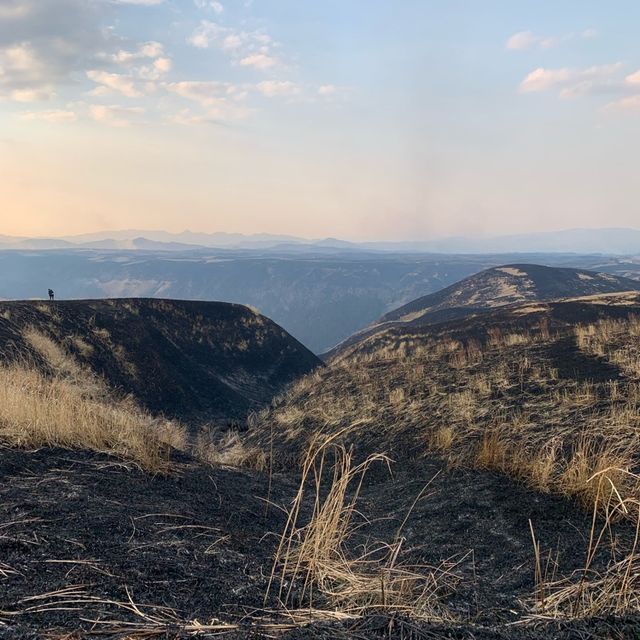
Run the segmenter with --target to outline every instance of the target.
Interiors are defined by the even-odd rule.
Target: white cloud
[[[33,88],[15,89],[10,92],[9,95],[12,101],[25,103],[46,101],[52,99],[55,95],[52,88],[44,88]]]
[[[274,51],[278,46],[267,33],[259,31],[248,32],[236,30],[228,27],[224,27],[212,21],[203,20],[187,40],[193,46],[200,49],[217,48],[239,65],[264,70],[277,66],[280,62]]]
[[[539,46],[543,48],[548,48],[554,45],[555,39],[538,36],[530,31],[521,31],[510,36],[506,43],[506,48],[509,50],[516,50],[520,51],[530,49]]]
[[[138,31],[141,42],[119,33],[119,16],[127,5],[151,6],[162,4],[159,0],[0,0],[0,100],[37,104],[25,108],[21,120],[60,123],[87,119],[119,126],[141,121],[142,114],[170,120],[173,113],[180,122],[201,123],[244,118],[253,113],[251,101],[260,97],[287,100],[307,94],[309,101],[333,95],[337,89],[332,85],[313,86],[267,75],[263,82],[239,83],[216,81],[212,75],[184,79],[178,76],[183,66],[174,65],[172,56],[163,43],[155,40],[142,41],[145,29]],[[237,67],[266,72],[276,69],[281,72],[286,68],[282,63],[280,47],[265,30],[251,30],[221,25],[211,20],[202,20],[189,39],[192,45],[201,49],[216,48]],[[197,6],[208,13],[206,17],[224,14],[223,0],[193,0]],[[81,102],[80,94],[93,96],[92,105]],[[38,106],[38,102],[56,99],[61,101]],[[154,95],[153,103],[142,99]],[[165,6],[178,4],[165,1]]]
[[[327,84],[328,85],[323,85],[318,88],[318,94],[321,96],[327,97],[335,95],[339,89],[335,85]]]
[[[298,95],[301,93],[300,87],[296,84],[290,81],[265,81],[258,83],[257,88],[260,93],[267,97],[290,97]]]
[[[275,66],[277,64],[277,60],[271,56],[263,53],[258,53],[256,54],[252,54],[240,59],[239,64],[242,66],[249,66],[261,70],[268,69]]]
[[[48,100],[53,96],[54,91],[49,79],[50,68],[47,63],[29,42],[21,42],[0,49],[0,96],[19,102],[34,102],[40,100]]]
[[[201,9],[210,9],[214,12],[219,15],[224,12],[224,7],[221,2],[214,0],[195,0],[196,6]]]
[[[604,112],[635,112],[640,113],[640,95],[633,95],[608,103],[604,108]]]
[[[232,29],[228,28],[207,20],[203,20],[193,33],[188,40],[189,43],[198,48],[206,49],[215,44],[220,48],[224,48],[224,41],[227,36],[233,36],[234,41],[237,43],[233,48],[241,46],[243,40],[238,33],[234,33]]]
[[[522,31],[515,33],[508,38],[505,45],[507,50],[518,51],[526,51],[534,48],[543,49],[549,49],[565,42],[573,40],[577,38],[586,39],[592,39],[597,37],[597,31],[593,28],[588,28],[578,34],[570,33],[558,36],[545,36],[539,35],[529,30]]]
[[[89,110],[90,116],[96,121],[107,124],[112,126],[121,127],[129,126],[133,120],[138,118],[146,112],[142,107],[125,107],[117,105],[90,105]]]
[[[189,126],[213,124],[217,125],[225,122],[241,120],[247,117],[253,113],[251,109],[242,105],[226,104],[208,109],[203,113],[195,113],[189,109],[184,109],[169,117],[169,121],[177,124]]]
[[[85,76],[98,83],[97,93],[117,92],[130,97],[138,97],[141,92],[135,85],[136,78],[148,81],[158,79],[171,69],[171,62],[161,43],[153,41],[131,46],[131,51],[125,44],[128,40],[118,36],[114,27],[109,26],[120,9],[117,5],[132,4],[160,4],[158,0],[56,0],[0,0],[0,98],[24,102],[33,102],[50,99],[62,88],[67,91],[77,86],[77,78]],[[127,74],[117,74],[114,65],[127,67]]]
[[[161,43],[154,41],[139,44],[135,50],[127,50],[121,49],[113,54],[104,57],[105,60],[116,64],[129,70],[129,76],[147,80],[157,80],[171,70],[173,64],[171,58],[165,55],[164,47]]]
[[[164,46],[160,43],[155,41],[151,41],[139,44],[137,50],[133,51],[129,51],[121,49],[109,57],[113,62],[124,64],[144,59],[151,59],[160,57],[164,55]]]
[[[638,86],[640,86],[640,70],[628,75],[627,75],[625,79],[625,83],[633,87]]]
[[[166,73],[170,71],[172,67],[172,61],[170,58],[163,57],[156,59],[153,63],[154,68],[160,73]]]
[[[623,66],[621,62],[610,64],[598,65],[582,69],[561,68],[557,69],[538,68],[528,74],[520,85],[520,93],[534,93],[557,90],[561,98],[569,98],[584,95],[620,90],[623,84],[618,76]]]
[[[110,50],[115,41],[112,32],[102,28],[101,21],[106,14],[106,5],[88,0],[57,0],[53,2],[38,0],[0,0],[0,97],[21,101],[33,101],[49,99],[60,86],[71,87],[74,79],[86,69],[94,66],[100,53]]]
[[[180,81],[182,82],[168,83],[162,86],[169,92],[184,98],[198,103],[205,106],[221,105],[231,100],[240,100],[246,98],[246,91],[240,87],[229,83],[214,81]]]
[[[131,98],[141,97],[143,94],[136,86],[134,81],[131,77],[121,74],[97,70],[90,70],[85,73],[89,79],[99,85],[97,95],[105,95],[110,90]]]
[[[547,69],[540,67],[529,73],[520,85],[520,91],[524,93],[545,91],[566,83],[573,77],[573,71],[567,68],[557,69]]]
[[[67,110],[47,110],[49,111],[26,112],[20,114],[20,119],[26,121],[41,121],[54,124],[63,124],[75,122],[78,118],[75,112]]]

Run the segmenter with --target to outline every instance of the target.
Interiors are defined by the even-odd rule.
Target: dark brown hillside
[[[132,394],[146,409],[185,419],[198,417],[237,418],[267,402],[292,381],[321,364],[315,356],[274,322],[244,306],[224,303],[139,299],[54,302],[0,302],[0,350],[6,359],[29,358],[46,367],[51,356],[51,341],[80,365],[103,377],[112,388],[124,394]]]
[[[383,316],[379,321],[348,339],[329,353],[327,357],[333,357],[353,344],[394,326],[413,327],[436,324],[465,317],[481,311],[529,301],[543,301],[601,294],[640,290],[640,282],[609,274],[577,269],[552,267],[532,264],[510,264],[488,269],[464,279],[435,293],[421,297]]]

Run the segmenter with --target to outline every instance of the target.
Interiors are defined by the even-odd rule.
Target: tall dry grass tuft
[[[275,581],[279,582],[278,598],[287,609],[297,604],[313,607],[314,603],[328,604],[344,614],[359,615],[368,610],[402,611],[421,618],[441,619],[447,615],[441,604],[441,593],[452,586],[453,578],[445,564],[436,568],[407,566],[400,561],[403,542],[400,529],[392,543],[376,542],[358,554],[354,554],[351,542],[359,527],[355,521],[358,500],[366,473],[374,463],[389,464],[386,456],[378,454],[370,456],[363,463],[355,464],[351,453],[330,438],[320,444],[314,443],[304,460],[300,485],[290,510],[274,561],[267,597],[273,589]],[[313,512],[306,524],[301,524],[308,490],[313,500]],[[296,586],[300,587],[300,592],[293,593]]]
[[[63,375],[47,376],[34,368],[24,365],[0,366],[0,441],[6,445],[26,448],[57,447],[92,450],[117,456],[132,461],[142,469],[151,472],[165,472],[170,468],[169,456],[171,447],[184,448],[186,440],[184,428],[176,423],[154,418],[139,408],[131,400],[117,400],[110,397],[101,383],[86,373],[83,385]]]
[[[638,547],[640,536],[640,500],[632,497],[623,497],[625,491],[613,480],[624,481],[637,487],[640,483],[640,476],[619,468],[606,468],[593,475],[589,480],[593,487],[593,510],[592,525],[586,550],[585,566],[570,576],[561,580],[549,579],[540,571],[540,547],[534,536],[534,553],[536,560],[536,596],[534,600],[534,612],[547,618],[591,618],[597,616],[636,614],[640,608],[640,555]],[[612,534],[612,524],[622,517],[635,523],[635,535],[629,548],[621,554],[619,542]],[[605,569],[596,569],[596,561],[599,556],[611,558]]]

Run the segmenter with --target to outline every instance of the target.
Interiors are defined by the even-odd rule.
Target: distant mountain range
[[[426,253],[528,253],[532,252],[631,255],[640,255],[640,230],[628,228],[605,228],[601,229],[577,229],[516,235],[477,237],[457,237],[419,241],[389,242],[351,242],[333,238],[317,239],[308,239],[287,235],[262,234],[204,233],[185,231],[178,233],[148,230],[129,230],[109,231],[51,238],[0,236],[0,249],[45,250],[80,248],[111,250],[139,250],[184,251],[217,248],[255,250],[277,249],[281,251],[296,252],[313,250],[322,253],[347,251]]]

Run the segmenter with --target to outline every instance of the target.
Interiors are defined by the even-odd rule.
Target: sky
[[[639,169],[640,99],[640,4],[635,0],[604,1],[498,0],[324,0],[0,0],[0,234],[51,236],[126,228],[292,234],[311,238],[336,237],[353,240],[414,240],[456,235],[492,235],[582,227],[640,227]]]

